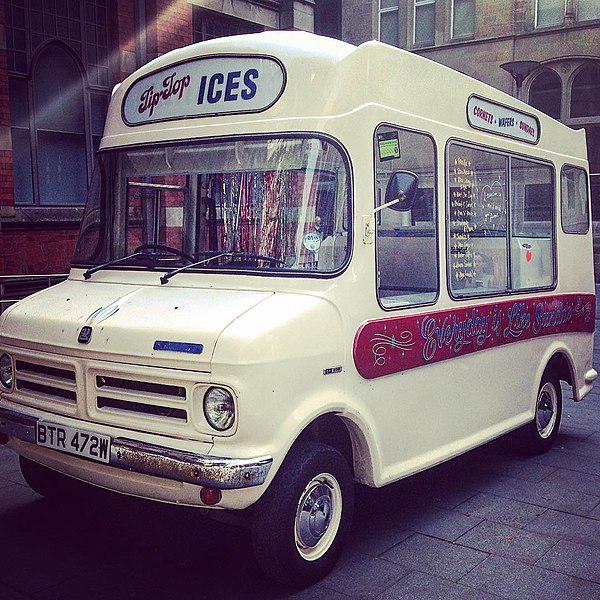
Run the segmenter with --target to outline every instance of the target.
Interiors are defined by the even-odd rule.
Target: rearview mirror
[[[387,185],[385,195],[385,205],[394,210],[405,212],[411,210],[415,201],[419,183],[417,175],[408,171],[396,171],[391,177]]]

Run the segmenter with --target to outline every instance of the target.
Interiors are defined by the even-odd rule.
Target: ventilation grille
[[[17,360],[15,378],[16,388],[24,393],[33,395],[37,398],[72,404],[77,404],[77,384],[75,371],[67,368],[58,368],[27,361]]]
[[[187,423],[188,415],[185,406],[187,395],[185,387],[97,375],[95,381],[97,391],[96,402],[97,408],[102,411],[115,411],[122,414],[135,415],[163,420]]]

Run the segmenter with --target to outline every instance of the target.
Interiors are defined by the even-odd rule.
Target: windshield
[[[318,273],[335,271],[342,267],[348,254],[349,194],[348,166],[338,147],[329,141],[312,137],[280,137],[132,148],[100,152],[73,261],[74,266],[87,266],[90,274],[102,268],[155,268],[167,270],[195,270],[218,269],[278,272],[297,271]]]

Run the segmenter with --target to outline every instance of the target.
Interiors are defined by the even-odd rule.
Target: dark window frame
[[[37,62],[51,46],[59,47],[66,51],[73,60],[82,82],[85,146],[86,180],[88,184],[91,179],[94,155],[99,145],[111,91],[112,75],[109,53],[111,46],[111,34],[108,13],[109,5],[113,5],[112,0],[99,0],[77,3],[63,3],[64,10],[57,10],[54,3],[49,10],[46,4],[35,6],[28,1],[7,0],[5,4],[9,84],[26,86],[29,138],[29,151],[31,158],[32,201],[21,202],[19,190],[15,188],[15,206],[17,210],[47,209],[60,210],[61,220],[71,209],[80,207],[85,203],[86,189],[81,189],[80,200],[75,203],[42,203],[39,191],[38,157],[40,152],[38,141],[34,103],[34,73]],[[11,130],[23,129],[11,121]]]
[[[558,181],[555,165],[549,161],[529,155],[524,155],[502,149],[492,148],[465,140],[456,138],[451,138],[446,142],[444,171],[446,179],[445,197],[446,257],[446,271],[447,287],[450,297],[456,300],[502,296],[507,296],[516,294],[529,293],[533,291],[554,289],[557,284],[558,264],[557,231],[558,212],[556,200]],[[506,159],[506,191],[506,230],[504,238],[506,242],[506,288],[501,290],[480,291],[476,288],[469,289],[470,293],[456,293],[452,286],[450,261],[451,255],[451,236],[450,213],[451,190],[449,173],[450,169],[450,150],[452,146],[459,146],[465,148],[500,156]],[[515,180],[512,175],[512,165],[514,161],[526,162],[550,169],[552,193],[551,203],[552,209],[550,228],[552,271],[552,278],[548,285],[521,287],[514,286],[513,278],[514,273],[511,241],[519,237],[513,230],[513,211],[515,203],[513,199],[513,187]]]
[[[192,34],[194,42],[201,42],[220,37],[261,32],[265,29],[258,24],[213,12],[205,9],[202,7],[194,5],[192,8]],[[216,32],[219,27],[220,31]]]

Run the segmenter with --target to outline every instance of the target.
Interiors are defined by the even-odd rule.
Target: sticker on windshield
[[[380,161],[390,160],[400,158],[400,145],[397,131],[391,131],[378,134],[377,136],[378,140],[379,157]]]
[[[309,232],[304,235],[303,240],[303,244],[305,248],[311,252],[317,252],[321,245],[321,240],[322,240],[320,232]]]

